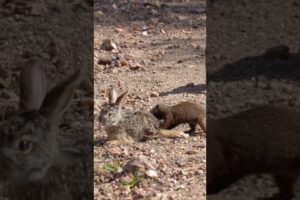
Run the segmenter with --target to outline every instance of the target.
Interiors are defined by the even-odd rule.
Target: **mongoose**
[[[272,175],[279,189],[278,195],[269,199],[290,200],[294,197],[293,187],[299,175],[300,171],[300,111],[290,108],[277,106],[268,105],[261,106],[244,111],[222,119],[208,119],[207,154],[207,194],[214,194],[229,186],[236,181],[245,176],[260,173],[266,173]]]
[[[201,128],[205,131],[206,131],[206,111],[204,107],[203,107],[199,104],[192,102],[184,102],[171,106],[164,105],[162,104],[158,104],[153,108],[152,108],[150,112],[157,118],[160,120],[164,120],[163,124],[161,126],[162,129],[172,129],[179,125],[183,123],[188,123],[191,129],[187,132],[194,132],[196,129],[197,124],[199,124]]]

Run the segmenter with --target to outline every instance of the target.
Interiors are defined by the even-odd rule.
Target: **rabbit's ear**
[[[109,104],[115,104],[118,96],[117,90],[116,92],[115,88],[112,87],[109,92]]]
[[[85,74],[83,74],[83,70],[78,70],[75,72],[70,76],[52,89],[46,96],[42,104],[42,106],[40,110],[40,113],[50,119],[52,123],[54,123],[59,122],[55,120],[60,120],[60,118],[68,106],[71,101],[74,91],[78,88],[82,81]]]
[[[34,59],[30,59],[32,60],[27,61],[21,70],[20,79],[20,109],[23,111],[39,110],[46,94],[46,72],[45,63],[44,63],[40,60]]]
[[[127,95],[128,91],[126,91],[118,97],[115,103],[116,105],[120,106],[123,101],[124,97]]]

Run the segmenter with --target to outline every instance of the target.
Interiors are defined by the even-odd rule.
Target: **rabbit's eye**
[[[112,113],[107,114],[110,116],[111,116],[114,114]]]
[[[18,150],[23,153],[29,153],[31,151],[32,147],[32,143],[27,140],[24,140],[20,141],[20,142],[18,146]]]

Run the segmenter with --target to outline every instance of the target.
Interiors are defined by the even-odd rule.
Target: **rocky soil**
[[[108,101],[107,90],[111,86],[115,86],[119,91],[130,90],[123,109],[130,109],[147,111],[159,102],[170,105],[185,101],[192,101],[205,105],[206,100],[205,87],[206,80],[204,51],[205,47],[205,1],[185,0],[143,1],[133,0],[103,1],[96,1],[95,10],[94,76],[95,108],[95,129],[94,164],[95,168],[94,177],[94,185],[95,199],[183,199],[205,199],[205,182],[206,160],[205,151],[206,147],[205,140],[205,134],[199,129],[199,134],[192,135],[186,139],[171,139],[159,138],[132,145],[110,146],[106,144],[106,134],[101,124],[97,120],[102,104]],[[188,130],[187,126],[181,126],[177,129]]]
[[[0,38],[0,101],[1,123],[5,120],[12,114],[18,110],[19,104],[19,79],[20,71],[26,61],[31,58],[38,57],[44,60],[47,73],[47,88],[48,90],[68,76],[77,69],[83,67],[92,65],[92,47],[93,41],[91,36],[93,29],[93,16],[91,11],[92,7],[83,2],[76,2],[66,1],[65,4],[60,4],[56,1],[21,1],[0,1],[0,25],[1,29]],[[89,77],[75,93],[73,102],[70,105],[66,113],[65,118],[61,127],[61,131],[70,134],[83,133],[92,138],[93,116],[93,83],[92,70],[88,68],[89,72]],[[4,199],[3,195],[2,184],[0,184],[0,199]]]
[[[208,11],[207,22],[207,31],[206,68],[208,76],[207,79],[207,108],[208,116],[214,118],[223,117],[262,104],[277,104],[284,105],[296,108],[300,107],[299,74],[300,59],[299,50],[299,27],[295,24],[299,23],[299,4],[292,0],[285,1],[278,4],[273,2],[261,1],[215,1],[211,0],[207,2]],[[277,192],[277,188],[269,176],[262,175],[258,175],[242,179],[221,193],[222,197],[245,196],[251,199],[258,197],[267,197]],[[277,52],[270,53],[269,49],[275,47],[281,46]],[[294,199],[300,199],[299,183],[296,187],[297,197]]]
[[[298,109],[300,105],[300,96],[299,83],[295,79],[299,67],[300,57],[298,53],[290,52],[287,58],[281,59],[282,58],[266,59],[262,58],[262,55],[248,57],[230,64],[208,77],[209,81],[207,87],[209,92],[208,103],[208,116],[212,118],[218,118],[223,117],[260,105],[270,104],[277,105],[284,105]],[[278,190],[271,177],[265,175],[249,176],[241,180],[234,184],[229,188],[221,192],[221,195],[225,197],[240,196],[246,196],[253,199],[257,197],[270,196]],[[299,199],[300,191],[300,184],[296,184],[297,198],[294,199]],[[278,73],[276,66],[280,66],[281,73]],[[265,69],[263,73],[259,69],[261,66]],[[278,75],[281,75],[279,80]]]

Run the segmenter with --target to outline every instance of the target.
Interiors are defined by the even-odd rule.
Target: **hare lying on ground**
[[[92,174],[88,173],[89,162],[87,152],[89,143],[87,134],[81,136],[78,134],[72,136],[58,132],[59,121],[72,98],[74,90],[81,84],[83,76],[83,72],[79,70],[59,84],[46,94],[46,89],[45,70],[43,67],[43,61],[37,59],[29,60],[22,69],[21,74],[21,79],[20,111],[6,121],[0,123],[0,179],[5,185],[7,194],[10,200],[55,200],[62,199],[66,200],[91,199],[93,194],[91,178]]]
[[[158,135],[162,137],[168,137],[172,138],[179,137],[186,137],[187,135],[180,131],[159,130],[159,122],[157,118],[153,116],[150,112],[136,111],[129,111],[123,112],[121,107],[125,97],[127,93],[127,91],[119,96],[114,88],[111,88],[109,92],[109,103],[104,104],[102,107],[99,118],[100,123],[104,125],[106,132],[108,136],[108,142],[117,144],[128,143],[132,143],[140,141],[144,141],[146,138]]]
[[[161,104],[157,104],[154,108],[151,109],[151,113],[157,118],[161,120],[162,119],[164,120],[163,125],[162,123],[161,128],[168,129],[172,129],[179,125],[183,123],[188,123],[191,129],[187,132],[195,132],[197,124],[205,131],[206,131],[206,111],[204,107],[203,107],[199,104],[192,102],[183,102],[173,106],[169,106]]]
[[[294,196],[293,187],[299,175],[300,171],[300,111],[290,108],[277,106],[267,105],[250,109],[222,119],[208,121],[207,152],[207,194],[214,194],[229,186],[234,182],[243,177],[251,174],[266,173],[272,175],[279,189],[279,195],[266,199],[291,200]]]

